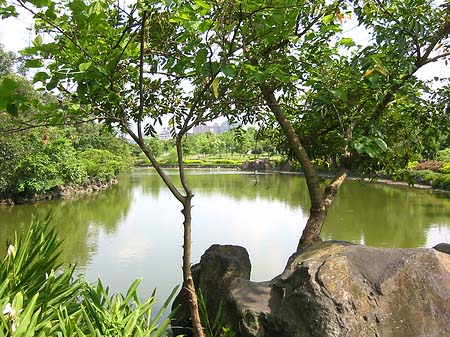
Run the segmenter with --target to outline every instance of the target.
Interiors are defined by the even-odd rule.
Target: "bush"
[[[188,159],[184,160],[184,162],[186,165],[203,165],[206,163],[202,160],[196,159]]]
[[[436,176],[432,183],[432,187],[434,188],[446,190],[450,190],[450,174],[441,174],[437,176]]]
[[[446,174],[450,174],[450,162],[445,162],[447,163],[444,163],[440,169],[440,173]]]
[[[137,291],[140,280],[133,282],[125,296],[121,294],[111,296],[99,280],[96,286],[91,286],[81,277],[73,279],[74,266],[62,270],[60,260],[60,244],[54,230],[48,230],[49,219],[42,222],[34,220],[25,238],[16,238],[14,244],[8,246],[7,254],[0,265],[0,303],[3,313],[0,317],[0,336],[12,336],[16,337],[29,336],[91,337],[104,336],[149,336],[154,337],[167,336],[166,330],[171,316],[160,322],[163,312],[170,302],[171,296],[152,320],[151,312],[154,302],[154,293],[146,302],[140,303]]]
[[[121,158],[117,156],[106,150],[94,149],[91,148],[87,150],[80,153],[79,156],[89,178],[97,180],[101,182],[107,182],[116,177],[122,168],[123,164]]]
[[[446,148],[446,149],[439,151],[438,150],[437,159],[440,161],[446,162],[450,162],[450,148]]]
[[[439,176],[439,174],[430,170],[423,170],[421,171],[415,171],[414,174],[419,182],[425,182],[429,184],[431,184],[434,179]]]
[[[57,168],[46,153],[37,153],[35,154],[29,154],[23,157],[19,162],[15,172],[15,179],[17,183],[16,189],[18,192],[33,193],[37,193],[42,192],[50,188],[56,184],[54,180],[58,177]]]

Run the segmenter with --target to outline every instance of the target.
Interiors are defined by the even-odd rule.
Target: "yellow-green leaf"
[[[84,72],[88,70],[92,63],[92,61],[89,62],[83,63],[82,62],[79,66],[79,70],[82,72]]]
[[[219,95],[219,78],[215,77],[212,83],[213,92],[216,99],[218,99]]]

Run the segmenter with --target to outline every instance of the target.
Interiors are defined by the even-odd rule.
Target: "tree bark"
[[[331,183],[326,186],[324,190],[322,199],[319,208],[311,208],[309,217],[307,223],[300,239],[297,247],[297,251],[299,251],[304,247],[315,242],[321,241],[320,234],[328,212],[328,210],[332,203],[340,187],[345,180],[348,172],[347,169],[341,169],[332,181]]]
[[[308,245],[321,241],[320,234],[327,215],[328,209],[345,179],[348,171],[344,168],[340,170],[331,183],[327,185],[322,192],[319,177],[305,149],[292,124],[284,114],[278,101],[274,94],[274,90],[266,86],[260,86],[263,96],[271,111],[277,120],[287,138],[295,157],[300,163],[303,169],[308,188],[309,195],[311,203],[310,214],[297,247],[297,251]]]
[[[184,228],[183,257],[183,286],[188,295],[189,306],[191,317],[194,336],[199,337],[204,337],[204,334],[199,313],[198,300],[194,283],[191,271],[191,245],[192,241],[191,236],[191,211],[192,207],[191,202],[192,198],[192,194],[190,194],[184,199],[182,212],[184,216],[184,220],[183,224]]]

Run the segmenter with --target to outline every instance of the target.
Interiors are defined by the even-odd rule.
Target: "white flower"
[[[6,254],[8,255],[8,256],[13,254],[15,250],[15,247],[11,244],[9,244],[7,248]]]
[[[14,333],[15,332],[17,328],[16,321],[15,312],[10,303],[7,303],[3,311],[3,315],[8,315],[8,316],[12,323],[11,327],[11,331]]]
[[[14,315],[15,314],[11,304],[9,303],[7,303],[3,311],[3,315],[10,315],[12,318]]]

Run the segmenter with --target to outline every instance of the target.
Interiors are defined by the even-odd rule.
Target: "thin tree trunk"
[[[199,313],[198,300],[190,266],[191,260],[191,211],[192,207],[191,202],[192,196],[190,193],[186,198],[183,204],[183,208],[182,212],[184,216],[184,220],[183,225],[184,225],[183,260],[183,286],[188,295],[189,306],[191,317],[194,336],[199,337],[204,337],[204,332],[202,327]]]
[[[183,236],[183,261],[182,265],[183,275],[183,286],[187,293],[194,335],[196,337],[204,337],[204,335],[199,312],[198,301],[191,271],[191,246],[192,242],[191,233],[192,229],[191,224],[192,218],[191,211],[193,194],[187,183],[183,164],[182,143],[182,136],[177,138],[176,145],[178,154],[179,170],[180,179],[186,195],[181,194],[170,178],[164,172],[154,156],[150,148],[145,144],[144,139],[134,133],[125,121],[122,125],[139,146],[143,152],[150,161],[163,181],[175,197],[175,198],[181,202],[183,206],[182,213],[184,217],[183,226],[184,231]]]
[[[183,204],[183,208],[182,212],[184,216],[184,220],[183,224],[184,228],[183,243],[183,286],[187,292],[194,336],[197,337],[204,337],[204,334],[199,313],[198,300],[191,270],[191,251],[192,241],[191,234],[192,230],[191,223],[192,218],[191,214],[193,193],[187,182],[184,164],[182,144],[183,133],[180,133],[176,139],[176,146],[178,159],[179,175],[183,188],[186,194],[182,203]]]

